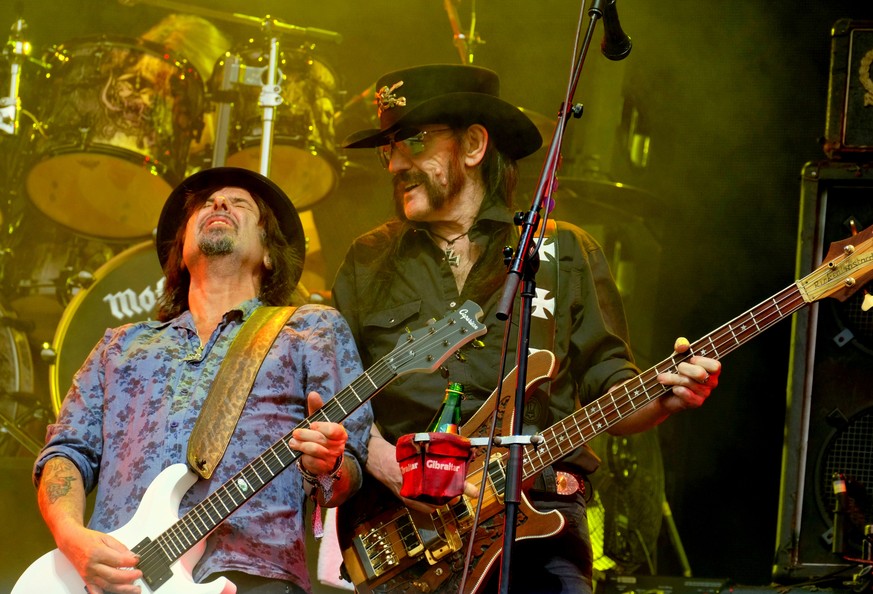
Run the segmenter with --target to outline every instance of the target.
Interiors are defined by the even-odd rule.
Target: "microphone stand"
[[[527,352],[529,340],[532,300],[536,293],[534,276],[539,263],[537,255],[538,244],[533,246],[532,242],[540,221],[539,213],[546,198],[550,202],[568,114],[578,118],[582,115],[582,105],[570,107],[597,21],[603,16],[603,5],[611,0],[592,0],[588,13],[590,20],[583,42],[573,66],[567,91],[556,124],[530,209],[526,214],[519,213],[522,230],[518,245],[513,254],[508,268],[507,277],[496,315],[501,320],[509,319],[519,283],[524,281],[521,293],[521,310],[519,318],[519,336],[517,352],[517,381],[513,414],[513,434],[517,436],[522,431],[527,369]],[[509,581],[519,505],[521,501],[523,454],[523,443],[510,438],[504,497],[505,503],[503,550],[501,558],[498,592],[505,594],[509,591]],[[577,36],[582,24],[581,11]],[[544,216],[548,219],[549,208]]]

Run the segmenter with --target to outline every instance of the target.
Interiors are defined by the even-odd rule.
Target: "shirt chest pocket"
[[[421,300],[413,301],[374,312],[366,316],[363,321],[364,327],[368,329],[377,329],[388,330],[395,329],[404,324],[417,317],[421,310]],[[413,330],[417,328],[409,328]]]
[[[414,330],[423,325],[419,321],[421,313],[421,300],[416,300],[371,313],[363,319],[363,328],[365,344],[375,360],[393,350],[402,336],[406,334],[407,329]]]

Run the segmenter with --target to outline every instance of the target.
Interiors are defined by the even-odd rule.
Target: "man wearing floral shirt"
[[[75,377],[56,424],[49,426],[46,445],[37,461],[34,474],[40,509],[59,547],[85,581],[88,592],[139,593],[138,556],[128,549],[138,543],[122,543],[107,534],[129,522],[150,482],[168,465],[185,461],[189,436],[221,363],[239,329],[260,305],[287,305],[301,273],[305,242],[300,221],[288,197],[267,178],[242,169],[218,168],[195,173],[174,190],[163,209],[157,229],[158,254],[167,280],[157,321],[140,322],[108,330]],[[305,474],[321,505],[336,506],[359,488],[372,416],[367,403],[342,424],[314,421],[307,430],[294,427],[363,371],[349,327],[334,308],[304,304],[286,322],[260,368],[224,456],[209,479],[201,479],[182,497],[181,515],[218,488],[282,436],[294,430],[288,446],[300,452],[300,469],[281,473],[215,529],[206,540],[206,551],[192,572],[196,582],[229,576],[241,592],[275,593],[303,592],[311,589],[305,562],[303,510]],[[95,510],[86,528],[84,521],[85,494],[97,488]]]

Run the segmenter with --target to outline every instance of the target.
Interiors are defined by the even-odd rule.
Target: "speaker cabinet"
[[[773,572],[777,582],[815,578],[851,565],[844,557],[859,557],[864,524],[873,523],[873,335],[873,307],[865,312],[862,306],[873,303],[873,283],[868,283],[843,302],[826,299],[796,313],[793,321],[777,540]],[[819,266],[831,243],[845,238],[873,224],[873,169],[854,163],[827,161],[806,164],[802,172],[800,221],[798,239],[797,278],[801,278]],[[835,506],[834,473],[844,475],[848,486],[847,497],[839,502],[845,508],[837,525],[843,529],[834,531]]]

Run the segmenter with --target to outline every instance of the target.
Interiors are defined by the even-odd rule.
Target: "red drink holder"
[[[463,493],[467,472],[467,467],[471,454],[471,444],[468,438],[449,433],[419,433],[403,435],[397,442],[396,455],[402,474],[402,485],[400,496],[436,505],[443,505]]]

